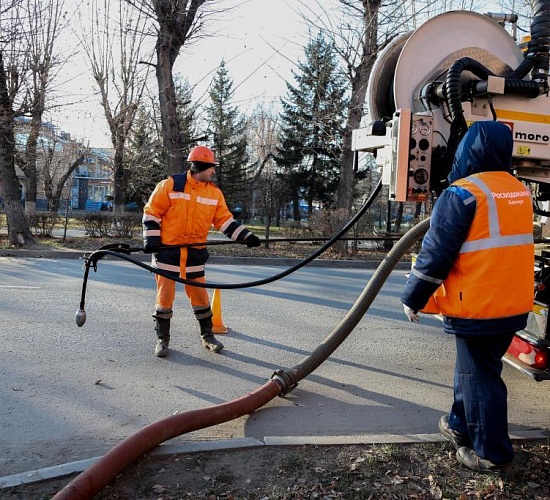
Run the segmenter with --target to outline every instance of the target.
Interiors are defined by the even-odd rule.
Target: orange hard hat
[[[199,162],[217,165],[214,153],[211,149],[205,146],[196,146],[189,152],[188,161],[191,162]]]

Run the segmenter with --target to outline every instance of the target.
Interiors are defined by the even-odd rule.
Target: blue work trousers
[[[508,432],[507,403],[507,388],[501,377],[503,365],[502,358],[513,340],[514,332],[500,334],[471,336],[465,337],[455,336],[457,353],[454,380],[454,400],[449,417],[449,427],[470,437],[474,450],[478,456],[497,464],[502,464],[512,462],[514,454]]]

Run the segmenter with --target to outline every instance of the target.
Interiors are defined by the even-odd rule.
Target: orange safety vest
[[[447,277],[422,311],[426,313],[440,313],[445,316],[469,319],[498,319],[528,313],[533,307],[533,295],[534,245],[532,229],[533,217],[531,195],[526,186],[506,172],[496,171],[475,174],[454,182],[453,186],[463,187],[475,197],[476,211],[469,232]]]
[[[163,224],[157,232],[161,237],[162,245],[181,245],[206,241],[209,231],[212,226],[217,229],[223,231],[227,225],[233,221],[233,216],[227,206],[221,190],[211,182],[197,182],[188,171],[185,187],[183,192],[174,191],[174,179],[171,177],[160,182],[156,187],[144,208],[145,219],[151,219]]]
[[[144,208],[144,233],[144,237],[160,237],[160,244],[176,246],[207,241],[209,231],[212,226],[225,233],[230,226],[238,226],[227,236],[234,240],[242,239],[249,232],[245,227],[235,223],[233,216],[228,208],[221,190],[211,182],[197,182],[188,171],[183,191],[174,190],[175,182],[173,176],[158,183]],[[187,262],[189,250],[184,247],[179,249],[179,263],[173,262],[163,262],[168,256],[159,254],[153,258],[153,266],[163,270],[178,273],[183,269],[187,273],[204,272],[204,262],[191,266]],[[148,222],[151,227],[145,226]],[[194,247],[197,249],[205,247]]]

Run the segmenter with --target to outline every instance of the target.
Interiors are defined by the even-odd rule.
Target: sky
[[[285,80],[292,80],[291,68],[296,68],[296,61],[304,58],[304,46],[307,40],[307,31],[292,0],[225,0],[224,5],[233,7],[224,17],[210,24],[209,28],[215,35],[195,42],[179,54],[173,72],[187,79],[195,87],[194,100],[200,102],[208,101],[208,87],[222,60],[226,61],[226,67],[233,82],[234,95],[233,104],[247,110],[256,104],[276,102],[286,91]],[[48,119],[76,138],[88,138],[93,147],[111,147],[108,130],[98,97],[93,97],[94,85],[84,57],[78,56],[67,63],[59,78],[68,81],[59,88],[61,101],[78,104],[60,107],[48,115]],[[153,89],[156,93],[156,80],[151,80]],[[328,4],[334,4],[334,0],[322,0]],[[65,0],[71,5],[78,0]]]
[[[208,100],[208,87],[221,61],[225,61],[229,76],[232,80],[234,92],[233,103],[244,111],[251,110],[257,102],[265,104],[276,103],[286,94],[286,81],[293,81],[292,72],[298,61],[304,61],[304,47],[308,39],[307,28],[297,9],[296,2],[292,0],[225,0],[221,4],[233,8],[207,27],[216,34],[197,41],[182,51],[175,64],[174,73],[188,79],[195,87],[194,100],[203,103]],[[95,88],[84,56],[80,54],[70,59],[59,76],[64,82],[58,89],[60,102],[74,103],[57,108],[49,114],[46,118],[77,139],[82,139],[94,147],[111,147],[108,129],[99,100],[94,94]],[[65,0],[68,10],[75,9],[84,0]],[[321,0],[328,10],[336,6],[336,0]],[[69,48],[78,43],[75,36],[62,42]],[[153,76],[151,87],[156,93],[156,83]]]

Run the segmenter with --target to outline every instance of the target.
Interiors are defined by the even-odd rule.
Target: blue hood
[[[475,173],[490,171],[508,171],[511,166],[513,143],[512,133],[509,127],[501,123],[493,121],[481,121],[473,123],[458,145],[451,170],[447,178],[450,184],[455,181]]]

